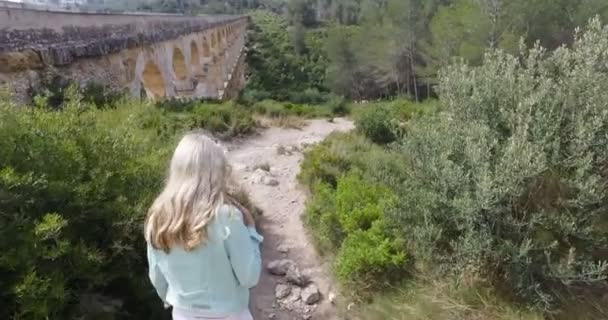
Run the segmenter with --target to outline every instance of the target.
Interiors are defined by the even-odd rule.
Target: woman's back
[[[261,270],[261,261],[259,245],[263,238],[253,228],[245,226],[241,212],[232,206],[224,205],[219,208],[215,217],[207,227],[207,239],[204,243],[188,252],[181,247],[173,247],[168,253],[154,248],[148,243],[148,258],[150,265],[150,277],[160,297],[168,304],[177,309],[193,312],[203,316],[220,317],[238,313],[247,309],[249,298],[249,289],[257,284]]]

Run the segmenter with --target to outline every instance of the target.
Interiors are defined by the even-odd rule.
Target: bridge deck
[[[67,57],[76,58],[101,56],[129,48],[174,39],[182,35],[201,31],[244,18],[243,16],[188,16],[169,14],[95,12],[89,11],[50,9],[43,7],[0,1],[0,53],[12,52],[32,49],[48,59],[47,64],[63,65],[72,62]]]

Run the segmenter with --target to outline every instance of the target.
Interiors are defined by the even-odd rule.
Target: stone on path
[[[336,295],[332,292],[331,291],[328,295],[328,299],[330,303],[335,304]]]
[[[295,264],[292,264],[288,269],[286,273],[286,278],[288,282],[292,283],[301,287],[304,287],[310,283],[310,278],[305,274],[303,274]]]
[[[315,304],[316,303],[320,301],[321,296],[319,290],[317,286],[313,284],[312,284],[302,290],[301,293],[301,298],[303,302],[309,305]]]
[[[275,260],[268,263],[267,266],[268,271],[273,275],[282,276],[286,275],[289,268],[293,265],[295,265],[295,261],[288,259],[282,259],[280,260]]]
[[[284,308],[290,311],[291,311],[298,308],[298,301],[300,300],[301,296],[301,289],[297,287],[293,287],[291,291],[291,294],[282,301],[282,304]]]
[[[291,287],[288,285],[282,284],[278,284],[275,288],[275,295],[277,299],[283,299],[287,297],[291,292]]]
[[[252,183],[262,184],[270,186],[275,186],[279,185],[279,181],[275,178],[274,178],[270,172],[261,169],[257,169],[251,174]]]
[[[277,251],[281,253],[288,253],[289,249],[289,246],[285,244],[282,244],[277,247]]]

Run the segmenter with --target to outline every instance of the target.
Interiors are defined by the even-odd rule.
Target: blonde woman
[[[248,307],[250,289],[258,283],[261,270],[261,261],[259,245],[263,238],[256,232],[253,218],[247,210],[228,198],[226,190],[229,173],[229,167],[223,151],[218,145],[201,133],[194,133],[185,135],[178,145],[171,160],[169,174],[164,189],[151,206],[145,224],[145,236],[148,246],[149,277],[158,294],[166,306],[171,306],[174,320],[206,319],[247,320],[253,319]]]

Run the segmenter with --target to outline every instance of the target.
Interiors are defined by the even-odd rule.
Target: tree
[[[327,85],[335,93],[346,96],[354,96],[358,98],[362,95],[357,87],[357,75],[360,74],[359,67],[351,42],[353,30],[349,27],[337,26],[328,30],[328,36],[326,44],[326,50],[330,64],[327,70]]]

